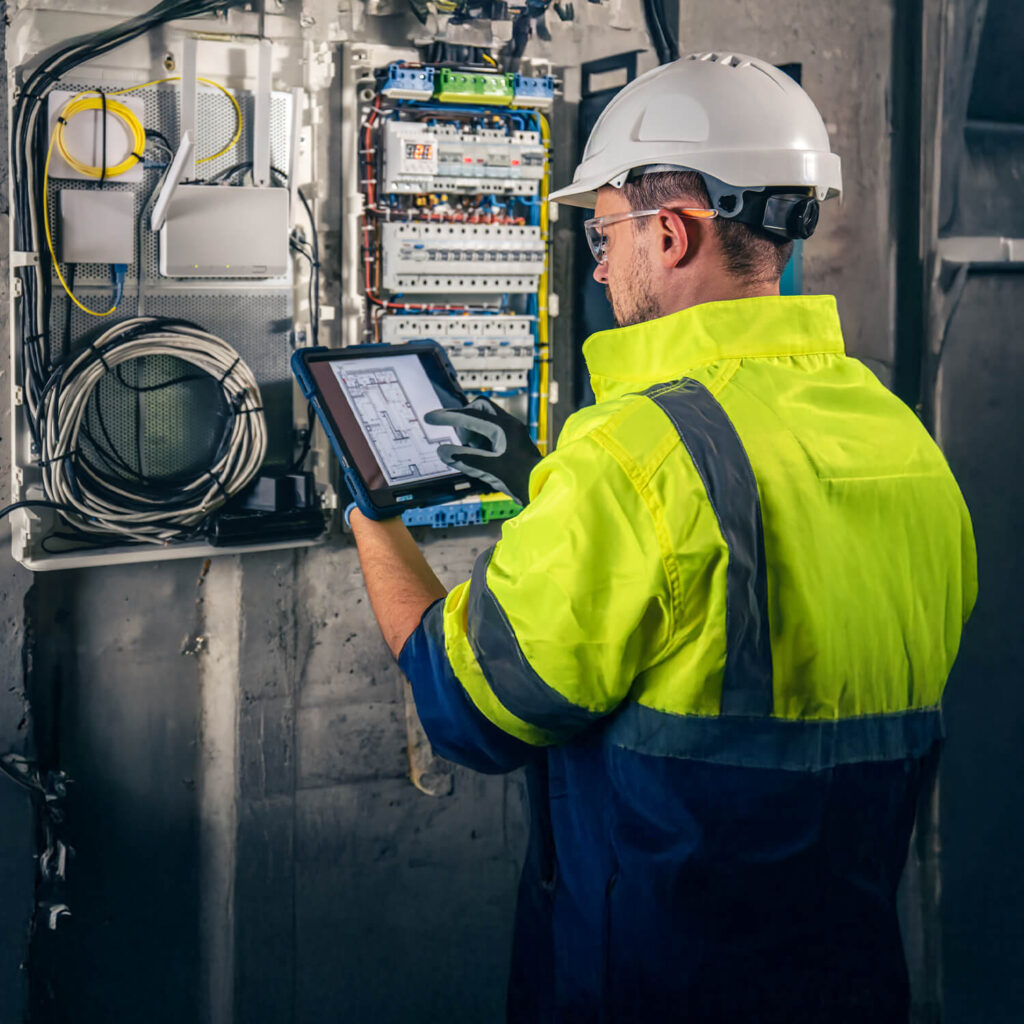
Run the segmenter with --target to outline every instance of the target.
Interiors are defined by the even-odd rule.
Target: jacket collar
[[[645,323],[596,333],[586,340],[583,350],[596,399],[599,403],[658,383],[676,380],[702,365],[727,359],[787,356],[820,353],[841,354],[845,351],[834,297],[828,295],[814,296],[768,296],[704,303]]]

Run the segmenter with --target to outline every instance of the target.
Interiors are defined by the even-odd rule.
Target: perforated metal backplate
[[[189,282],[168,282],[158,275],[158,238],[142,225],[143,314],[188,320],[229,342],[251,368],[261,388],[268,431],[268,464],[286,464],[292,456],[292,387],[290,369],[292,314],[291,282],[287,278],[242,285],[227,279],[218,285],[204,280],[202,290],[190,290]],[[135,391],[195,373],[177,360],[158,356],[122,366],[123,383],[110,374],[99,385],[90,404],[87,426],[94,439],[124,461],[126,477],[134,472],[156,477],[188,475],[207,465],[223,429],[223,409],[216,397],[219,390],[211,381],[189,381],[156,390]],[[81,312],[69,302],[54,274],[50,329],[54,360],[65,353],[65,337],[76,347],[119,321],[137,315],[135,280],[130,276],[123,301],[116,315],[99,319]],[[225,95],[202,86],[198,95],[197,152],[200,157],[220,149],[235,131],[235,111]],[[176,83],[144,89],[146,127],[157,129],[174,144],[178,137],[178,91]],[[111,293],[110,267],[97,264],[77,264],[74,269],[76,293],[88,307],[99,310],[108,307]],[[243,112],[243,134],[236,146],[216,160],[197,164],[197,172],[206,178],[250,158],[254,100],[250,93],[236,95]],[[288,172],[292,97],[275,93],[271,107],[271,150],[273,166]],[[141,216],[162,172],[155,168],[146,170],[143,181],[135,186],[111,181],[103,187],[135,194],[136,217]],[[50,182],[49,195],[52,224],[56,224],[56,197],[59,190],[96,188],[93,182],[59,180]],[[96,455],[89,438],[85,436],[82,448]]]
[[[255,294],[183,293],[146,296],[144,314],[180,318],[196,324],[229,342],[253,371],[260,386],[268,432],[268,465],[289,462],[292,449],[292,387],[289,361],[291,350],[291,292],[263,292]],[[111,442],[118,451],[134,453],[130,465],[152,475],[177,475],[202,464],[211,451],[221,423],[219,406],[209,401],[209,384],[194,382],[137,395],[111,378],[99,386],[94,402],[99,400]],[[127,363],[121,375],[134,384],[152,385],[187,373],[176,359],[157,357],[144,360],[140,370]],[[98,321],[73,307],[70,336],[80,344],[136,313],[135,298],[126,298],[118,315]],[[55,301],[51,318],[51,336],[58,345],[64,334],[66,300]],[[142,438],[135,436],[141,425]]]

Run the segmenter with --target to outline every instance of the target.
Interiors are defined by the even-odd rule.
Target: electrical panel
[[[354,109],[344,102],[343,141],[351,140],[343,166],[346,195],[354,192],[343,275],[351,304],[361,309],[362,318],[350,320],[346,343],[392,343],[430,339],[444,347],[464,391],[492,398],[526,421],[542,452],[547,449],[551,392],[549,338],[550,227],[547,200],[551,161],[548,111],[552,106],[555,84],[550,75],[527,76],[480,65],[434,64],[386,47],[349,45],[344,48],[343,72]],[[477,523],[514,514],[519,508],[499,495],[488,502],[458,502],[447,508],[414,511],[404,517],[410,525],[450,526]]]
[[[42,0],[13,10],[7,48],[12,77],[10,209],[13,434],[11,526],[14,557],[33,570],[176,558],[316,543],[338,505],[332,456],[291,376],[288,360],[296,347],[432,339],[443,346],[466,393],[488,396],[525,421],[543,452],[549,437],[551,274],[548,195],[551,160],[549,121],[556,85],[548,63],[501,52],[501,45],[409,48],[327,42],[324,31],[290,11],[264,17],[245,0],[162,0],[143,20],[104,13],[84,0]],[[419,515],[419,525],[492,521],[517,511],[499,496],[466,510]],[[294,60],[297,44],[323,46],[315,60]],[[325,227],[337,232],[338,245],[319,245]],[[325,210],[340,211],[340,225],[321,222]]]

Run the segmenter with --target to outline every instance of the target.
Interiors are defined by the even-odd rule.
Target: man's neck
[[[718,301],[726,301],[753,297],[779,295],[779,282],[747,282],[728,276],[704,282],[694,288],[684,287],[677,292],[662,296],[661,307],[661,315],[669,315],[700,304]]]

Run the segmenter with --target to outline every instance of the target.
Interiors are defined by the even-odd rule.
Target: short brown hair
[[[778,281],[792,255],[793,241],[772,238],[745,224],[720,217],[714,220],[714,227],[723,255],[727,271],[734,276],[759,281]],[[699,173],[692,171],[658,172],[643,175],[623,185],[622,192],[633,210],[659,208],[682,199],[693,202],[702,207],[711,207],[711,200],[703,179]],[[635,224],[639,231],[644,230],[644,224],[638,220]]]

